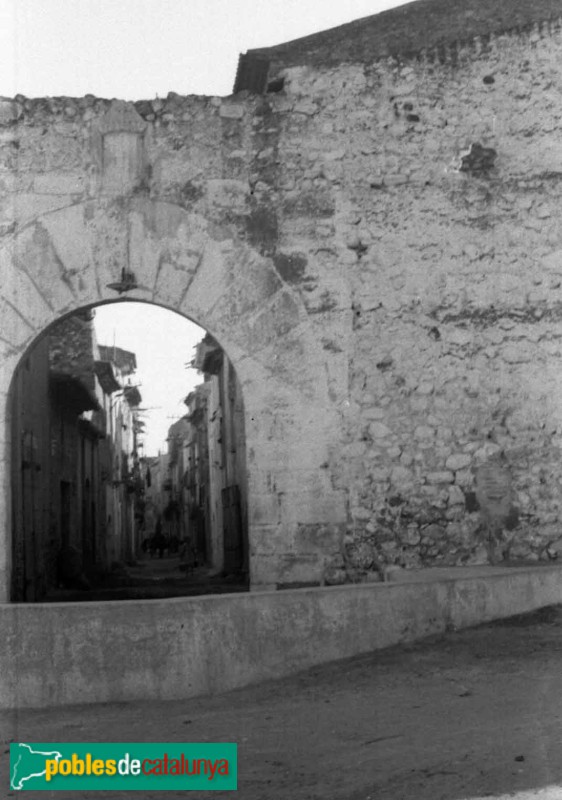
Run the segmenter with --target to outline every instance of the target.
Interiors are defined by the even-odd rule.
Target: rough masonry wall
[[[285,102],[292,108],[284,129],[282,157],[287,167],[283,180],[285,217],[280,239],[290,239],[289,257],[320,328],[329,315],[322,341],[334,367],[342,350],[349,356],[349,401],[342,404],[346,442],[332,463],[334,485],[349,491],[349,524],[341,563],[350,578],[367,578],[393,564],[408,567],[556,557],[560,544],[562,390],[562,148],[562,74],[560,25],[549,24],[518,35],[476,41],[468,48],[430,53],[410,62],[385,61],[366,66],[344,65],[336,69],[293,68],[285,71]],[[348,335],[342,330],[342,319],[351,314],[353,331]],[[335,561],[332,579],[344,580]],[[314,222],[307,223],[307,208],[314,207]]]

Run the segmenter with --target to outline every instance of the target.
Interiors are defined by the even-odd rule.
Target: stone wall
[[[87,98],[3,101],[0,140],[0,183],[5,191],[0,224],[7,243],[2,256],[4,376],[8,376],[28,343],[53,318],[74,308],[116,299],[109,282],[131,282],[126,297],[156,302],[185,314],[206,328],[223,346],[241,379],[246,417],[251,574],[254,585],[375,579],[389,567],[547,559],[557,556],[560,514],[562,407],[559,400],[562,329],[562,190],[560,25],[554,22],[409,59],[285,69],[283,90],[259,97],[244,92],[226,99],[182,97],[128,104]]]
[[[349,354],[349,401],[344,424],[346,443],[333,462],[334,482],[349,491],[349,523],[344,554],[348,575],[361,579],[391,563],[407,567],[556,557],[559,548],[562,420],[560,355],[562,330],[562,152],[557,141],[562,120],[560,26],[551,26],[471,44],[440,63],[435,53],[411,62],[390,61],[320,70],[294,68],[285,71],[285,89],[292,109],[283,140],[283,155],[296,168],[285,173],[285,196],[315,197],[317,222],[306,231],[303,216],[285,221],[281,234],[303,256],[321,265],[323,297],[332,317],[353,315],[348,340],[326,325],[323,347]]]
[[[240,687],[293,674],[316,665],[490,621],[562,602],[560,568],[550,566],[545,569],[527,568],[508,570],[473,568],[412,583],[342,586],[272,592],[221,594],[215,596],[92,603],[42,603],[35,605],[0,606],[0,636],[4,645],[0,657],[0,710],[14,709],[15,715],[23,708],[49,708],[48,715],[63,705],[139,701],[163,701],[223,693]],[[45,661],[57,668],[45,669]]]
[[[278,45],[250,50],[240,59],[246,62],[246,68],[253,62],[269,62],[269,81],[276,82],[282,69],[298,66],[330,67],[348,63],[371,63],[388,58],[411,58],[428,51],[434,51],[439,59],[455,58],[457,52],[479,36],[486,40],[499,33],[509,32],[516,35],[520,32],[527,32],[537,25],[548,27],[551,21],[556,24],[561,15],[560,0],[497,0],[493,3],[483,0],[465,0],[461,3],[453,3],[449,0],[416,0],[379,13]],[[245,88],[245,75],[237,74],[237,88]]]
[[[49,367],[51,372],[58,380],[65,379],[75,381],[81,385],[91,398],[91,407],[95,408],[98,404],[96,396],[96,376],[94,366],[95,355],[93,337],[94,337],[93,324],[88,314],[67,317],[51,328],[48,333],[49,339]]]
[[[338,414],[330,395],[326,365],[301,295],[277,263],[278,215],[265,182],[277,174],[267,159],[277,146],[280,130],[263,98],[202,98],[171,95],[167,99],[130,104],[87,97],[3,100],[0,105],[0,312],[2,316],[0,376],[0,414],[7,422],[0,438],[1,528],[10,531],[9,447],[11,428],[7,398],[15,367],[29,346],[57,319],[78,309],[123,299],[145,300],[182,313],[209,331],[222,346],[236,369],[244,398],[247,453],[251,580],[254,587],[321,581],[326,554],[340,553],[345,526],[345,492],[334,492],[326,470],[333,431],[338,431]],[[8,586],[10,567],[9,540],[0,546],[0,588]]]

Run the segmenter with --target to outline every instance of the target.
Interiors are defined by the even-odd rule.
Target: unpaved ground
[[[238,797],[242,800],[458,800],[516,793],[518,799],[562,800],[562,608],[556,607],[515,619],[456,633],[414,645],[396,648],[316,668],[298,676],[210,698],[162,703],[138,703],[2,713],[0,728],[6,751],[8,741],[76,741],[234,741],[239,743],[239,793],[133,792],[132,798]],[[8,791],[8,757],[4,751],[0,761],[0,797],[31,797],[33,793]],[[71,797],[124,800],[126,792],[82,792]],[[42,798],[54,795],[43,791]]]

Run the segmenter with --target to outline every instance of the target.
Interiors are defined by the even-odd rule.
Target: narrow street
[[[102,600],[132,600],[190,596],[228,592],[247,591],[247,586],[242,576],[230,575],[226,577],[206,566],[197,567],[187,570],[183,569],[178,554],[170,554],[166,551],[162,558],[143,553],[133,565],[119,565],[118,569],[104,575],[98,584],[86,589],[75,590],[61,589],[51,592],[47,602],[84,602]]]
[[[514,797],[518,800],[559,800],[562,796],[562,607],[557,607],[406,646],[402,646],[316,668],[293,678],[212,697],[164,703],[113,704],[37,711],[3,712],[0,728],[4,745],[0,773],[2,797],[28,796],[26,792],[8,792],[8,753],[9,740],[36,742],[92,741],[169,742],[234,741],[239,745],[239,789],[236,796],[244,800],[459,800]],[[160,793],[134,792],[138,800],[164,796]],[[105,793],[104,800],[122,800],[124,793]],[[72,796],[80,800],[98,795],[86,792]],[[185,793],[166,792],[166,798],[185,797]],[[226,797],[228,793],[214,792],[209,797]]]

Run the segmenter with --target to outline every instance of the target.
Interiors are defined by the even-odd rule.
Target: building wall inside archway
[[[25,354],[15,371],[10,393],[12,536],[11,599],[17,602],[53,600],[59,591],[92,589],[119,563],[131,563],[140,552],[143,484],[139,447],[141,393],[133,382],[136,365],[135,353],[116,347],[98,346],[95,335],[92,309],[84,309],[65,317],[49,328]]]
[[[251,575],[254,585],[279,585],[330,578],[361,577],[389,564],[411,566],[557,557],[560,541],[561,430],[559,350],[560,326],[562,167],[557,133],[560,120],[560,24],[534,22],[527,28],[430,52],[361,64],[331,62],[285,69],[283,91],[263,96],[238,95],[227,99],[178,97],[126,105],[88,98],[3,102],[1,152],[4,199],[0,259],[3,362],[0,395],[4,404],[14,366],[31,340],[50,322],[73,307],[115,298],[111,283],[128,285],[127,297],[156,302],[185,314],[206,328],[224,347],[241,380],[246,407]],[[6,497],[7,469],[2,470],[2,497]]]

